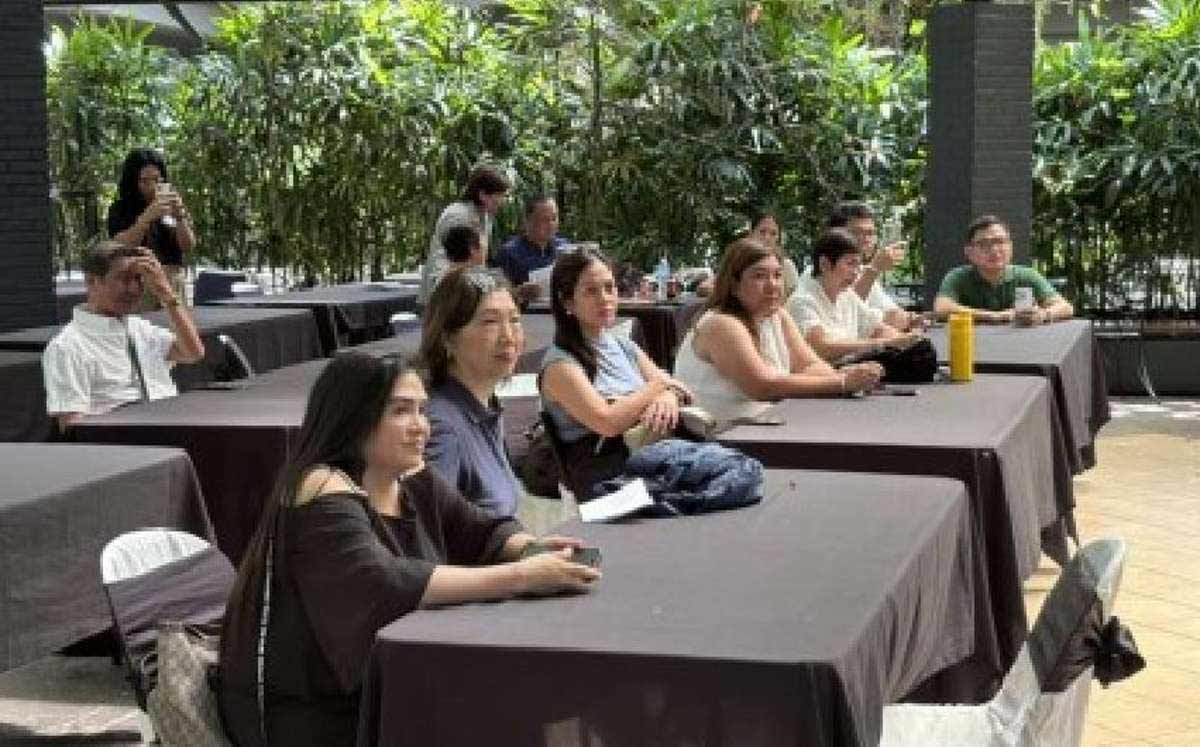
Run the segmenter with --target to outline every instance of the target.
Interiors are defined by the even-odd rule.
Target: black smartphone
[[[573,547],[570,561],[598,569],[601,562],[601,553],[599,547]],[[547,552],[555,552],[560,548],[537,542],[533,542],[525,547],[521,554],[521,559]]]
[[[887,385],[880,393],[898,396],[916,396],[919,390],[914,387],[906,386]]]

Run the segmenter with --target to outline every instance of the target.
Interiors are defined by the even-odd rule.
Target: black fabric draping
[[[954,477],[966,483],[972,510],[976,635],[974,669],[949,687],[951,691],[931,691],[929,698],[986,700],[1015,657],[1028,631],[1021,584],[1038,565],[1044,529],[1048,537],[1047,549],[1064,560],[1061,530],[1075,503],[1062,449],[1056,446],[1056,416],[1045,380],[1036,377],[979,375],[970,384],[924,384],[913,397],[881,396],[788,400],[775,405],[775,412],[786,422],[779,426],[738,426],[722,434],[720,442],[747,452],[769,468],[803,468]]]
[[[1094,439],[1100,428],[1110,420],[1110,414],[1103,358],[1095,341],[1091,322],[1087,320],[1069,320],[1035,327],[976,325],[975,330],[975,370],[984,373],[1039,375],[1048,379],[1068,443],[1071,447],[1068,452],[1072,474],[1078,474],[1095,465]],[[929,336],[938,351],[939,361],[948,362],[947,332],[943,326],[929,330]]]
[[[230,336],[244,352],[256,372],[260,373],[321,357],[322,353],[312,313],[302,310],[239,309],[233,308],[200,307],[191,311],[205,347],[205,358],[199,363],[172,367],[172,376],[181,391],[202,387],[213,381],[225,366],[226,353],[217,336],[223,334]],[[43,441],[52,439],[56,432],[52,419],[45,412],[46,398],[40,353],[61,328],[58,324],[0,334],[0,441]],[[157,311],[142,315],[157,326],[170,327],[165,311]]]
[[[315,314],[322,347],[327,356],[339,348],[371,341],[391,335],[390,317],[397,312],[416,312],[417,289],[411,287],[387,284],[362,284],[356,283],[269,295],[220,300],[212,302],[218,306],[272,308],[308,308]]]
[[[604,578],[587,594],[417,611],[380,630],[365,684],[359,745],[595,745],[877,745],[883,705],[904,696],[916,683],[969,654],[973,640],[970,523],[961,483],[941,479],[769,470],[764,483],[764,501],[752,507],[671,521],[635,520],[612,524],[568,523],[555,531],[579,536],[602,549]]]
[[[51,440],[56,431],[56,426],[46,411],[46,397],[42,372],[42,353],[26,352],[0,351],[0,442],[26,442]]]
[[[230,391],[193,390],[174,398],[130,405],[106,414],[85,419],[74,429],[79,440],[87,442],[177,446],[186,450],[194,461],[215,528],[219,546],[235,563],[239,561],[261,516],[261,511],[303,419],[308,393],[329,360],[320,359],[270,372],[251,381],[245,387]],[[504,400],[507,441],[514,456],[528,449],[521,434],[537,418],[535,397]],[[387,353],[376,344],[374,354]]]
[[[127,531],[153,525],[180,529],[207,538],[213,536],[193,469],[188,457],[177,449],[152,449],[71,444],[0,444],[0,573],[0,671],[38,659],[70,643],[107,628],[112,620],[100,579],[99,555],[106,542]]]

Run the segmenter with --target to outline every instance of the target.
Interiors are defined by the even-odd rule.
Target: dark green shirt
[[[965,265],[953,269],[946,274],[937,295],[945,296],[966,307],[995,311],[1003,311],[1014,307],[1016,288],[1026,286],[1032,288],[1035,301],[1039,306],[1059,295],[1052,285],[1036,270],[1028,266],[1011,264],[1006,267],[999,283],[993,285],[980,274],[974,265]]]

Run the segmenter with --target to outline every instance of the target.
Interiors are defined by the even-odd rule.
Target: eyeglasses
[[[972,247],[986,251],[1001,248],[1011,243],[1010,237],[990,237],[986,238],[977,239],[972,242]]]

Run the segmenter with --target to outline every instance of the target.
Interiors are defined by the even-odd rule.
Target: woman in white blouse
[[[882,311],[868,306],[852,288],[863,266],[860,245],[846,229],[828,229],[816,242],[813,249],[812,274],[801,278],[799,287],[787,302],[787,306],[805,339],[822,358],[831,362],[845,355],[876,350],[886,346],[904,348],[919,339],[919,333],[902,333],[884,322]]]
[[[876,363],[857,364],[836,371],[820,359],[803,339],[795,323],[784,309],[782,257],[777,249],[749,237],[736,240],[725,250],[708,306],[680,347],[675,364],[676,377],[693,391],[695,402],[721,421],[753,414],[756,401],[796,397],[845,394],[874,388],[882,374],[882,368]]]

